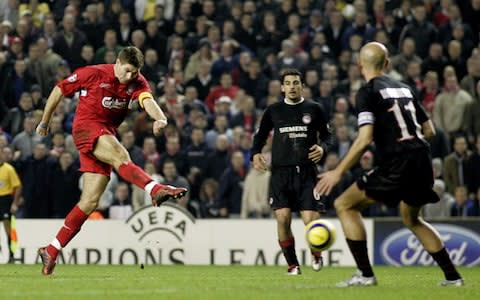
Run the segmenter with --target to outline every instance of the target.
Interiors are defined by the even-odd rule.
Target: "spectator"
[[[423,84],[421,74],[421,70],[420,63],[415,61],[412,61],[408,63],[405,76],[404,79],[404,83],[405,83],[410,87],[417,97],[419,96],[421,91],[423,87]]]
[[[238,45],[239,44],[231,40],[229,41],[223,41],[220,52],[220,56],[213,64],[211,70],[211,74],[214,80],[219,80],[223,75],[221,74],[230,73],[238,64],[234,56],[234,52]]]
[[[466,91],[474,98],[480,99],[480,93],[478,87],[478,83],[480,80],[480,54],[476,54],[478,55],[473,55],[467,60],[467,64],[468,74],[461,79],[461,88]]]
[[[41,143],[37,143],[33,148],[32,154],[19,162],[18,167],[23,185],[23,191],[24,204],[19,215],[20,217],[31,218],[47,218],[51,217],[52,213],[51,209],[52,205],[51,190],[50,186],[52,169],[52,161],[48,159],[48,150],[45,144]]]
[[[3,100],[8,108],[12,108],[17,107],[21,96],[24,91],[29,91],[33,85],[37,83],[35,79],[26,71],[26,60],[22,59],[17,59],[14,63],[14,68],[10,72],[6,73],[6,77],[2,79],[3,81]]]
[[[143,141],[143,146],[142,151],[143,157],[145,162],[149,162],[154,164],[154,165],[158,166],[160,162],[160,154],[157,150],[157,147],[156,142],[154,137],[145,137]]]
[[[36,80],[40,85],[43,98],[44,97],[48,97],[48,93],[53,87],[56,84],[54,76],[57,71],[57,68],[61,61],[63,60],[61,56],[53,52],[49,45],[47,40],[43,37],[37,38],[36,44],[38,47],[40,58],[40,67],[42,71],[41,77]]]
[[[76,28],[76,24],[75,17],[70,14],[65,14],[62,21],[63,29],[56,35],[52,49],[56,53],[61,53],[63,58],[67,61],[69,65],[72,69],[76,69],[81,65],[82,61],[79,50],[87,43],[87,39],[84,33]]]
[[[15,152],[18,151],[18,155],[16,152],[15,156],[19,157],[22,159],[26,159],[33,154],[34,146],[42,141],[42,137],[38,135],[35,131],[35,120],[31,117],[26,117],[23,122],[23,131],[16,135],[13,139],[12,143],[12,147]]]
[[[84,16],[82,21],[79,27],[82,32],[84,32],[89,43],[96,49],[100,48],[102,46],[102,42],[106,28],[107,27],[102,17],[99,13],[100,13],[97,3],[91,3],[86,6]]]
[[[145,51],[145,63],[141,71],[147,80],[152,83],[153,86],[157,86],[161,80],[168,72],[167,68],[159,63],[158,55],[156,50],[150,48]]]
[[[435,179],[433,189],[440,199],[440,201],[435,203],[429,203],[424,206],[423,214],[425,218],[429,219],[434,218],[445,218],[451,215],[452,206],[454,205],[455,201],[454,197],[446,191],[446,187],[444,181],[440,179]]]
[[[65,218],[78,201],[80,197],[80,191],[78,183],[79,182],[80,174],[77,170],[78,167],[74,160],[73,156],[69,151],[64,151],[59,156],[58,161],[54,163],[51,176],[51,180],[49,188],[51,192],[52,210],[51,218]]]
[[[455,187],[454,198],[456,202],[452,205],[451,212],[451,216],[460,217],[475,216],[475,205],[473,199],[469,199],[468,191],[466,187],[462,185]]]
[[[439,84],[438,75],[435,71],[428,71],[424,77],[422,88],[419,92],[419,100],[420,102],[427,112],[431,113],[433,111],[434,103],[436,98],[440,92]]]
[[[446,191],[453,194],[458,186],[465,186],[468,182],[468,160],[471,154],[467,147],[468,147],[466,138],[462,135],[458,135],[454,137],[453,152],[445,158],[444,165],[444,180],[447,187]]]
[[[2,129],[7,132],[13,136],[15,136],[22,131],[25,118],[29,114],[33,111],[33,100],[31,96],[28,92],[23,92],[20,98],[18,107],[11,108],[8,112],[7,116],[2,120],[1,125]]]
[[[145,46],[147,49],[150,48],[155,50],[159,59],[158,61],[160,65],[165,66],[169,63],[166,60],[166,52],[167,38],[160,32],[155,20],[152,19],[146,22],[146,35]]]
[[[214,106],[217,100],[222,96],[227,96],[231,99],[234,99],[240,87],[233,85],[232,77],[230,73],[223,73],[220,78],[220,85],[213,87],[205,100],[205,103],[209,108],[211,112],[214,112]]]
[[[226,134],[221,134],[216,137],[215,149],[207,157],[207,166],[205,172],[205,178],[212,178],[218,181],[220,177],[226,168],[229,156],[228,148],[229,144],[229,140]]]
[[[121,182],[116,186],[114,194],[114,200],[108,210],[108,218],[113,219],[121,220],[125,220],[129,218],[133,212],[133,208],[131,202],[129,187],[127,183]]]
[[[135,28],[134,27],[131,20],[130,13],[126,11],[121,11],[118,16],[118,22],[115,27],[116,35],[118,39],[118,44],[122,46],[129,46],[132,40],[132,36]],[[100,45],[96,48],[98,49]]]
[[[401,43],[405,38],[410,37],[415,41],[415,52],[419,57],[423,58],[427,57],[429,45],[437,40],[437,35],[438,31],[432,23],[427,20],[426,9],[423,2],[416,2],[413,7],[413,14],[414,18],[403,29],[400,38]]]
[[[221,217],[227,217],[240,216],[242,200],[243,186],[244,180],[246,175],[246,171],[244,167],[244,155],[239,151],[232,152],[232,154],[229,166],[224,171],[219,181],[219,186],[220,188],[217,200],[219,207],[219,213]]]
[[[459,41],[453,40],[452,40],[448,43],[447,52],[447,65],[450,65],[454,67],[457,78],[462,78],[466,75],[467,75],[466,63],[462,56],[462,45]]]
[[[433,119],[435,123],[440,129],[444,130],[447,135],[451,136],[463,130],[467,127],[465,118],[464,117],[468,107],[472,104],[472,99],[470,95],[459,87],[456,75],[446,77],[444,89],[435,99],[433,110]]]
[[[415,54],[416,43],[413,38],[406,38],[402,41],[401,48],[401,52],[391,58],[391,63],[393,68],[404,77],[406,76],[406,72],[407,68],[409,62],[415,61],[421,64],[422,59]]]
[[[118,43],[117,34],[114,29],[109,29],[107,30],[106,30],[104,35],[103,46],[102,46],[96,50],[94,58],[94,62],[97,64],[101,63],[105,63],[105,54],[106,54],[108,50],[113,50],[117,56],[118,54],[122,48]]]
[[[280,26],[277,23],[276,14],[270,11],[266,11],[264,15],[263,15],[261,27],[256,37],[257,54],[260,59],[265,59],[267,53],[271,53],[276,52],[280,49],[281,37],[282,39],[281,32],[277,30]],[[280,21],[280,15],[278,19]]]
[[[218,54],[212,50],[210,42],[206,39],[202,39],[199,41],[198,50],[191,55],[186,66],[185,71],[185,80],[188,81],[194,78],[198,71],[200,65],[203,63],[210,65],[218,59]]]
[[[166,185],[170,185],[178,187],[182,187],[190,190],[190,186],[187,179],[179,174],[178,174],[175,160],[167,159],[163,162],[162,171],[164,177],[161,183]],[[169,200],[194,213],[192,209],[189,204],[189,200],[190,198],[188,193],[187,195],[181,199],[175,199]]]
[[[330,45],[331,50],[334,56],[334,57],[338,57],[342,49],[343,49],[341,41],[345,31],[347,28],[347,23],[344,18],[341,12],[335,9],[335,10],[331,12],[329,19],[329,23],[326,25],[324,30],[328,45]]]
[[[180,139],[174,136],[167,138],[166,145],[166,150],[160,156],[160,160],[159,160],[157,169],[162,170],[164,169],[164,164],[169,160],[174,161],[178,174],[185,177],[189,170],[189,166],[184,153],[180,151]],[[165,174],[162,175],[165,176]]]
[[[219,188],[218,182],[212,178],[208,178],[204,180],[201,186],[198,200],[194,202],[198,207],[198,212],[197,217],[202,218],[214,218],[218,217],[218,205],[217,201]]]
[[[442,74],[444,68],[447,64],[447,61],[443,54],[443,49],[441,43],[432,43],[429,48],[429,53],[427,57],[423,60],[421,64],[422,74],[424,75],[430,71],[434,71],[438,75]],[[443,82],[443,78],[441,78],[441,82]]]
[[[260,102],[256,103],[256,107],[263,109],[264,109],[268,106],[281,100],[283,97],[281,90],[281,85],[280,81],[275,79],[271,79],[268,83],[268,90],[267,95],[263,98],[262,98]]]
[[[144,168],[146,161],[146,159],[142,150],[139,146],[135,145],[135,136],[132,130],[128,129],[127,131],[121,134],[121,138],[120,141],[121,143],[129,153],[130,157],[135,164],[143,168]],[[145,140],[144,143],[145,145]]]

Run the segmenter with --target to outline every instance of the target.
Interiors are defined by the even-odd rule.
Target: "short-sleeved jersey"
[[[141,73],[134,80],[127,84],[122,84],[114,77],[114,64],[104,64],[79,68],[67,78],[58,84],[64,96],[70,96],[76,92],[79,92],[79,101],[74,122],[74,127],[79,124],[84,126],[91,122],[97,122],[105,125],[109,127],[117,127],[124,119],[128,113],[132,102],[138,99],[139,95],[143,92],[151,92],[148,83]]]
[[[358,112],[358,127],[368,124],[373,124],[374,128],[374,140],[378,153],[378,158],[382,161],[403,152],[428,147],[428,143],[425,140],[422,133],[422,124],[428,120],[428,117],[423,109],[418,103],[414,94],[408,86],[386,76],[380,76],[372,79],[365,85],[360,88],[356,96],[356,105]]]
[[[252,156],[260,152],[265,144],[271,130],[273,129],[272,160],[272,167],[298,166],[310,165],[314,163],[308,158],[309,148],[319,142],[319,137],[325,152],[331,145],[331,135],[328,129],[328,124],[321,106],[316,102],[305,100],[297,104],[288,104],[283,101],[273,104],[266,108],[258,131],[255,136],[252,152]]]
[[[8,163],[4,162],[0,167],[0,196],[4,196],[12,194],[15,188],[19,187],[21,185],[20,180],[17,173],[13,167],[13,166]]]

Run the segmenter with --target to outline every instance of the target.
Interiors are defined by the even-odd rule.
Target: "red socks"
[[[81,227],[88,217],[88,215],[86,214],[76,205],[70,212],[65,219],[64,224],[57,234],[56,238],[48,245],[47,250],[48,254],[55,260],[57,257],[60,250],[67,245],[80,230]]]
[[[117,170],[120,176],[127,181],[145,190],[147,184],[154,180],[141,168],[135,165],[132,161],[125,163],[121,164]],[[163,185],[156,183],[151,190],[147,191],[152,195],[156,193],[160,188],[163,188]]]

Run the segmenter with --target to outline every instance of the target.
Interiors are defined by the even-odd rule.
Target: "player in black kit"
[[[358,116],[359,134],[349,151],[339,165],[333,170],[320,175],[320,179],[315,188],[320,195],[328,195],[334,186],[339,182],[341,175],[353,166],[370,143],[374,140],[377,150],[378,166],[362,176],[334,201],[335,207],[349,246],[357,265],[359,271],[349,279],[338,284],[339,287],[377,285],[367,253],[366,236],[360,210],[376,201],[380,201],[388,206],[400,206],[400,212],[403,222],[416,236],[442,269],[446,279],[439,284],[461,286],[464,282],[452,262],[436,230],[418,215],[423,204],[436,202],[440,200],[433,190],[433,174],[429,146],[424,138],[430,138],[435,134],[433,125],[417,101],[415,96],[408,86],[385,76],[383,72],[388,63],[388,52],[384,45],[372,41],[361,48],[359,59],[359,65],[367,83],[357,92],[356,101]]]
[[[319,104],[312,101],[306,100],[302,97],[303,83],[301,73],[294,69],[285,69],[281,75],[281,88],[285,96],[284,101],[270,105],[265,111],[261,121],[259,129],[254,138],[252,153],[253,166],[258,170],[267,170],[265,159],[261,153],[272,128],[273,131],[272,160],[270,186],[270,204],[275,213],[276,218],[279,243],[288,265],[288,275],[300,275],[299,263],[296,256],[294,239],[291,228],[292,211],[299,211],[304,224],[319,218],[319,202],[313,197],[313,189],[316,183],[316,165],[326,153],[331,143],[331,135],[328,129],[327,121]],[[323,265],[321,253],[312,251],[312,266],[315,271],[319,271]]]

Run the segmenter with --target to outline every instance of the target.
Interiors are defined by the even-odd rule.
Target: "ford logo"
[[[382,259],[388,264],[397,266],[406,265],[425,265],[423,266],[433,265],[435,262],[429,253],[425,250],[420,242],[412,232],[405,228],[396,231],[389,235],[382,243],[380,247],[381,255]],[[459,226],[448,224],[438,224],[434,226],[438,231],[449,253],[454,265],[475,266],[480,263],[480,236],[473,231]]]

